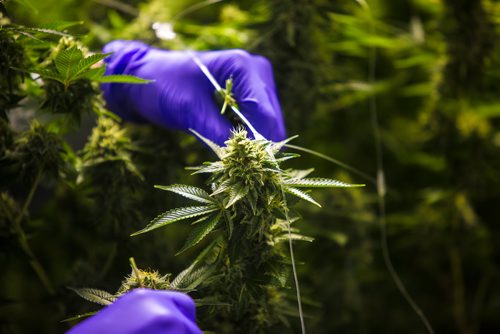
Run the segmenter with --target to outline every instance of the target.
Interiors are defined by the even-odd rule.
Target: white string
[[[218,92],[222,90],[222,88],[219,84],[205,65],[201,61],[197,55],[193,51],[189,50],[187,52],[196,64],[209,80]],[[230,107],[249,129],[252,133],[255,139],[260,140],[266,138],[260,134],[253,126],[248,120],[239,110],[236,106],[232,105]]]

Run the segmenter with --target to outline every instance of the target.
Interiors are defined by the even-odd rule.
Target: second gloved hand
[[[144,85],[120,84],[103,84],[104,96],[110,109],[127,120],[136,121],[146,121],[168,128],[186,131],[190,128],[221,145],[228,138],[232,127],[228,119],[220,113],[220,107],[215,101],[214,95],[215,89],[187,52],[162,50],[150,47],[139,41],[115,41],[105,45],[104,52],[114,52],[107,60],[107,74],[130,74],[155,81]],[[271,65],[264,57],[252,55],[243,50],[203,51],[196,54],[222,87],[231,76],[234,82],[232,92],[241,111],[254,127],[267,139],[277,141],[285,139],[285,129],[280,106],[277,98]]]
[[[195,322],[195,302],[187,295],[180,292],[143,289],[136,289],[118,298],[116,302],[104,308],[95,315],[83,321],[71,329],[67,334],[178,334],[202,334],[202,332],[197,326]]]

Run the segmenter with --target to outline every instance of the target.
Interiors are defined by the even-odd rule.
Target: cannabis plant
[[[104,201],[97,194],[107,195],[111,190],[117,194],[128,193],[136,180],[140,180],[141,176],[130,158],[130,140],[118,123],[117,117],[105,109],[99,86],[101,82],[146,83],[150,81],[130,76],[105,76],[105,65],[102,61],[108,54],[92,53],[79,41],[67,33],[66,29],[78,23],[70,22],[53,23],[38,27],[27,27],[15,23],[7,15],[3,1],[0,1],[0,239],[2,259],[12,259],[2,264],[6,272],[12,269],[16,278],[23,278],[17,284],[33,288],[29,294],[6,286],[1,292],[3,299],[19,301],[28,304],[39,296],[56,295],[63,284],[59,283],[49,263],[51,247],[57,244],[58,219],[68,213],[79,222],[74,228],[83,227],[81,222],[96,221],[91,214],[95,212],[106,224],[107,231],[91,235],[95,239],[113,240],[113,244],[102,252],[94,250],[90,256],[105,253],[104,267],[98,268],[104,272],[111,265],[116,252],[117,222],[127,223],[126,216],[131,221],[133,208],[127,205],[127,201],[117,201],[118,195],[106,197],[109,201]],[[99,119],[96,130],[80,156],[74,153],[65,135],[76,131],[73,120],[79,121],[83,113],[94,113]],[[39,214],[44,214],[43,209],[31,211],[32,202],[43,208],[51,207],[56,213],[48,220],[40,219]],[[80,274],[79,266],[89,262],[89,256],[83,256],[71,269]],[[87,215],[82,220],[71,209],[86,211]],[[103,203],[110,203],[112,208],[98,206]],[[78,243],[73,239],[72,248],[78,248]],[[90,199],[95,199],[94,206],[88,205]],[[46,196],[38,196],[40,187]],[[45,289],[37,289],[37,283],[41,283]],[[82,190],[92,189],[91,196],[84,196],[90,193]],[[1,318],[0,332],[5,329]],[[24,262],[30,265],[25,271]],[[128,237],[129,231],[123,234]]]
[[[287,316],[296,313],[286,293],[289,277],[291,259],[282,243],[294,240],[313,241],[289,225],[300,218],[292,209],[297,200],[303,200],[315,205],[320,206],[304,188],[331,187],[354,187],[358,186],[330,179],[306,177],[314,170],[294,170],[281,168],[282,162],[299,156],[281,151],[288,140],[276,143],[261,139],[249,139],[245,130],[239,129],[233,132],[225,147],[221,147],[196,133],[214,152],[220,160],[191,168],[195,174],[208,174],[208,190],[186,185],[157,186],[157,188],[176,193],[200,204],[170,210],[153,219],[145,228],[132,235],[139,235],[179,221],[195,218],[192,231],[179,253],[183,252],[201,243],[205,244],[193,265],[208,273],[195,295],[209,298],[226,306],[213,305],[203,311],[200,324],[205,328],[220,333],[262,333],[280,322],[288,324]],[[207,238],[213,239],[207,245]]]
[[[134,258],[130,258],[131,273],[125,277],[116,293],[113,294],[106,291],[92,288],[70,288],[83,298],[91,302],[104,306],[109,305],[114,302],[117,298],[130,291],[137,288],[145,288],[157,290],[165,290],[189,292],[194,290],[206,277],[206,269],[193,270],[194,266],[192,265],[184,270],[172,279],[170,274],[161,275],[158,271],[152,270],[143,270],[138,268],[135,262]],[[204,300],[197,300],[198,304],[203,304]],[[95,313],[85,314],[87,316]]]

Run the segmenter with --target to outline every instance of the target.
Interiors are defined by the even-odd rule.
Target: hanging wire
[[[386,196],[386,185],[384,169],[383,152],[377,108],[376,96],[372,93],[369,99],[369,110],[375,145],[377,176],[377,193],[379,216],[379,225],[381,237],[381,245],[384,262],[394,283],[404,298],[420,319],[430,334],[434,334],[433,328],[426,316],[407,290],[406,286],[402,281],[393,264],[389,251],[387,234],[386,209],[385,194]],[[368,77],[370,85],[373,87],[376,77],[376,65],[377,57],[376,46],[370,48],[368,66]],[[364,0],[355,0],[367,11],[370,27],[370,33],[374,34],[375,32],[372,13],[370,8]]]

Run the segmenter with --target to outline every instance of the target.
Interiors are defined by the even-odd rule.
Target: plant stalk
[[[23,217],[26,213],[41,179],[43,168],[40,168],[32,185],[30,191],[18,216],[14,221],[13,227],[14,231],[18,238],[19,243],[21,248],[28,257],[31,266],[35,272],[49,294],[50,295],[54,295],[55,291],[46,272],[32,250],[28,242],[26,234],[22,228],[21,223]]]

